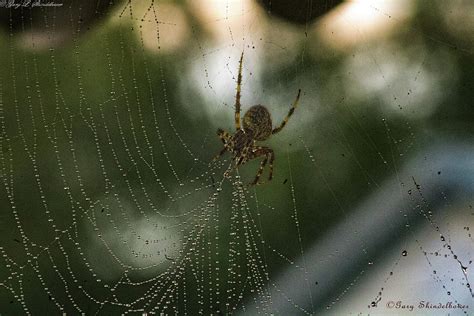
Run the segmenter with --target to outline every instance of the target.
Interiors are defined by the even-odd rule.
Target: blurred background
[[[373,0],[343,1],[218,0],[72,1],[28,1],[0,1],[0,314],[186,314],[225,315],[384,314],[472,315],[474,305],[472,288],[474,159],[473,125],[474,67],[474,3],[466,0],[445,1]],[[300,104],[284,129],[263,144],[275,150],[274,180],[259,186],[247,186],[258,170],[259,160],[247,163],[228,178],[222,176],[232,161],[229,153],[213,162],[223,145],[216,134],[217,127],[234,132],[234,107],[239,59],[243,51],[242,115],[252,104],[266,105],[277,127],[302,89]]]

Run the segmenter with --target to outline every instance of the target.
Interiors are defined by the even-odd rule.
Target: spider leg
[[[273,128],[272,134],[275,134],[281,131],[287,123],[289,119],[293,113],[297,106],[299,101],[301,90],[299,88],[297,96],[294,102],[287,115],[283,121],[280,125],[280,126],[274,129]]]
[[[242,72],[242,68],[243,58],[244,52],[242,52],[239,63],[238,75],[236,92],[235,109],[235,124],[236,130],[242,129],[241,128],[240,110],[241,104],[240,105],[241,92]]]
[[[246,162],[246,158],[244,153],[243,155],[239,156],[234,156],[233,161],[234,161],[234,165],[229,167],[224,174],[225,177],[228,178],[230,177],[230,173],[231,173],[236,169],[242,164]]]
[[[275,156],[274,152],[272,151],[269,161],[269,174],[268,181],[271,181],[273,177],[273,163]]]
[[[217,134],[223,143],[224,144],[224,148],[215,156],[213,160],[215,161],[223,155],[226,151],[230,150],[233,146],[232,136],[227,132],[219,128],[217,131]]]
[[[219,128],[217,131],[217,134],[221,140],[224,144],[225,145],[229,143],[230,143],[231,138],[232,138],[230,134],[222,129]]]
[[[250,156],[248,154],[251,147],[247,147],[243,149],[240,155],[236,155],[233,157],[234,165],[227,170],[224,175],[225,177],[229,177],[230,173],[232,172],[239,167],[239,166],[244,164],[249,160],[248,156]],[[224,148],[227,150],[232,151],[232,147],[229,146],[229,149]],[[230,145],[233,146],[233,145],[234,144]]]
[[[265,157],[261,162],[260,166],[257,172],[256,176],[254,180],[250,185],[254,185],[261,184],[258,182],[263,172],[265,167],[268,162],[270,162],[270,172],[268,180],[271,181],[273,172],[273,163],[275,156],[274,152],[271,148],[265,147],[261,147],[259,146],[254,149],[252,157],[249,159],[254,159],[262,156],[266,156]]]
[[[248,161],[248,153],[250,148],[246,147],[242,152],[240,156],[236,157],[235,158],[235,166],[236,168],[241,165],[242,165]]]
[[[228,151],[227,147],[224,147],[213,159],[213,161],[215,161],[219,159],[226,151]]]

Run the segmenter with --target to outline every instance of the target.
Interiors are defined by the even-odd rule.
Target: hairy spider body
[[[272,124],[271,116],[267,108],[261,105],[255,105],[249,108],[244,115],[241,127],[240,108],[240,98],[242,75],[243,52],[239,64],[236,99],[235,106],[235,124],[236,130],[233,135],[219,128],[216,132],[225,146],[215,158],[216,160],[227,151],[233,155],[234,169],[244,164],[248,161],[260,157],[264,157],[261,163],[255,179],[251,184],[253,185],[260,184],[259,180],[268,162],[269,166],[269,174],[268,181],[272,180],[273,172],[273,162],[275,158],[275,154],[271,148],[257,145],[256,141],[263,141],[282,130],[297,106],[299,99],[301,90],[298,91],[297,97],[287,115],[279,127],[273,129]]]
[[[268,110],[264,106],[260,105],[255,105],[248,109],[244,116],[243,121],[243,129],[246,133],[251,134],[255,140],[259,141],[263,141],[267,139],[271,136],[272,132],[272,123],[271,116]]]

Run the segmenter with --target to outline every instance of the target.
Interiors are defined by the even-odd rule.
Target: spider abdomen
[[[271,135],[272,131],[272,124],[271,115],[265,107],[261,105],[254,105],[248,109],[244,116],[243,121],[243,129],[247,131],[251,131],[252,135],[255,140],[262,141],[266,139]]]

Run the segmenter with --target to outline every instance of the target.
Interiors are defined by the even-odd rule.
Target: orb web
[[[0,7],[2,18],[0,68],[0,250],[0,314],[259,314],[435,313],[469,314],[472,309],[472,178],[470,111],[473,54],[466,30],[458,21],[473,22],[465,13],[470,5],[461,1],[459,5],[438,3],[430,7],[405,1],[346,1],[315,21],[294,25],[253,1],[128,1],[113,3],[60,4],[56,7]],[[283,119],[298,89],[302,90],[300,104],[282,132],[267,141],[276,154],[274,180],[259,186],[248,186],[258,169],[259,161],[252,161],[234,171],[231,154],[212,160],[222,145],[215,132],[218,127],[232,131],[239,56],[244,51],[242,98],[242,113],[254,104],[265,104],[275,124]],[[440,20],[440,32],[431,23]]]

